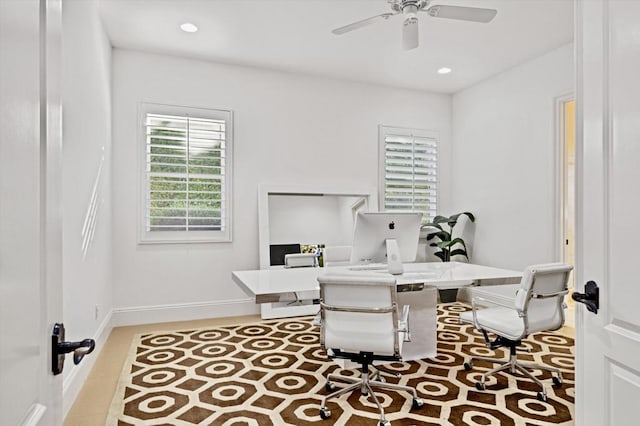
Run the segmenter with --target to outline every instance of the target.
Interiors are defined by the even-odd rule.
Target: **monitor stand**
[[[398,275],[403,274],[404,271],[401,259],[399,248],[396,239],[386,239],[387,260],[388,272],[393,275]]]

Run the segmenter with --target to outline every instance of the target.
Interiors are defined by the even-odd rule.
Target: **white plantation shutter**
[[[231,111],[208,110],[148,104],[144,104],[142,114],[144,133],[144,169],[143,176],[144,212],[141,242],[230,241],[230,216],[229,211],[231,120]]]
[[[380,199],[384,211],[402,211],[423,212],[423,224],[435,217],[437,208],[437,138],[435,133],[422,130],[395,128],[384,126],[380,126]]]

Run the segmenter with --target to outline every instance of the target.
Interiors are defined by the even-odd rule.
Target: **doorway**
[[[562,218],[563,222],[563,247],[562,256],[563,262],[573,265],[575,265],[575,99],[563,102],[562,108],[563,112],[562,122],[563,168],[563,186],[562,190],[563,198]],[[573,275],[570,278],[570,288],[574,288]]]
[[[559,193],[560,197],[560,247],[559,252],[562,262],[575,266],[575,220],[576,214],[575,210],[576,172],[575,117],[575,100],[572,96],[559,99],[557,107],[559,128],[558,128],[560,183]],[[566,317],[567,325],[574,326],[574,303],[572,297],[567,297],[568,309]],[[572,270],[569,280],[568,286],[571,294],[575,287],[574,280],[575,274]]]

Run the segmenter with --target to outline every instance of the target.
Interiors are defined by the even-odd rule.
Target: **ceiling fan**
[[[431,0],[387,0],[391,7],[392,12],[384,13],[337,28],[332,31],[333,34],[340,35],[383,20],[388,20],[391,16],[400,15],[404,15],[403,32],[403,47],[407,50],[418,47],[419,42],[418,31],[418,21],[417,14],[420,12],[425,12],[432,17],[446,18],[484,23],[488,23],[496,16],[497,10],[493,9],[469,7],[458,6],[438,5],[429,6]]]

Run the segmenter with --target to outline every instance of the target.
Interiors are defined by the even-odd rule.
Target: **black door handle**
[[[588,310],[596,315],[598,313],[599,305],[599,289],[597,285],[594,281],[588,281],[585,285],[585,293],[581,293],[575,292],[572,295],[572,299],[577,302],[585,304]]]
[[[67,341],[58,343],[58,352],[62,354],[73,352],[73,356],[74,364],[79,364],[82,359],[85,355],[90,353],[94,350],[95,346],[95,341],[92,339],[86,339],[76,342],[67,342]]]
[[[65,329],[63,323],[56,323],[54,326],[52,336],[52,371],[54,375],[60,374],[62,372],[64,365],[65,354],[73,352],[73,361],[76,365],[80,363],[84,356],[92,352],[95,348],[95,341],[92,339],[85,339],[81,341],[73,342],[65,341]]]

